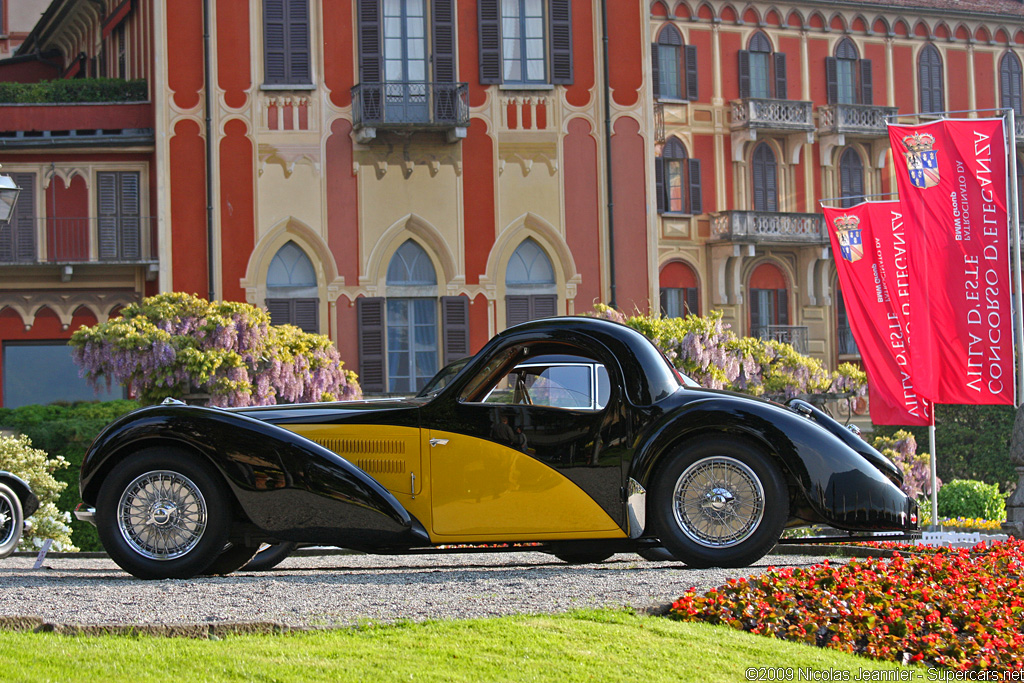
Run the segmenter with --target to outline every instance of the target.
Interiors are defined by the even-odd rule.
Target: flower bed
[[[748,632],[818,645],[880,659],[961,669],[1023,668],[1024,660],[1024,542],[1013,540],[967,549],[936,548],[908,556],[898,553],[892,558],[871,558],[835,566],[828,562],[808,568],[772,569],[760,576],[733,580],[700,596],[692,588],[672,605],[670,616],[678,619],[728,625]]]

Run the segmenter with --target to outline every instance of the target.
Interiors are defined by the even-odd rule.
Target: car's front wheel
[[[231,509],[226,488],[214,470],[190,453],[166,448],[151,448],[133,454],[116,466],[101,487],[97,501],[96,524],[101,541],[113,560],[126,571],[141,579],[191,578],[204,572],[225,549],[232,520]]]
[[[693,567],[745,567],[760,559],[777,543],[789,513],[787,488],[781,472],[765,453],[745,441],[729,437],[715,437],[684,447],[669,458],[660,471],[652,491],[652,519],[663,545],[678,559]]]
[[[0,483],[0,558],[4,558],[12,554],[16,549],[22,534],[24,520],[23,511],[20,500],[12,489],[5,484]]]

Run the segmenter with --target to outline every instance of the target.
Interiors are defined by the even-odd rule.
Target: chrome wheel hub
[[[728,548],[739,544],[746,540],[756,531],[763,517],[765,501],[763,487],[759,479],[745,463],[728,456],[713,456],[699,460],[687,467],[677,480],[673,494],[673,511],[676,523],[687,537],[701,546],[713,548]]]
[[[0,546],[7,544],[16,532],[14,521],[14,512],[8,500],[4,497],[0,497]]]
[[[199,488],[188,478],[177,472],[162,470],[144,473],[131,482],[125,489],[118,503],[117,520],[122,537],[133,550],[144,557],[155,560],[171,560],[189,553],[201,540],[207,524],[207,511],[206,502]]]

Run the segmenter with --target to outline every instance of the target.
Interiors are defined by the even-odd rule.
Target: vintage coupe
[[[495,336],[475,357],[443,370],[429,390],[415,398],[233,409],[203,408],[175,402],[138,410],[109,425],[93,442],[82,465],[80,518],[93,520],[109,555],[130,574],[149,579],[228,573],[242,567],[263,543],[290,542],[337,546],[377,553],[430,552],[477,544],[513,548],[527,542],[568,562],[598,562],[616,552],[663,552],[694,567],[747,566],[771,550],[787,525],[822,523],[853,532],[880,530],[911,533],[917,528],[917,504],[900,491],[901,473],[889,460],[820,410],[798,399],[784,405],[701,387],[679,374],[651,342],[631,328],[605,320],[564,316],[522,324]]]

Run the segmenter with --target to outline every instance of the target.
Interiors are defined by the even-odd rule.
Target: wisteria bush
[[[184,293],[164,293],[125,307],[120,316],[92,327],[82,327],[71,336],[72,354],[82,373],[95,387],[101,382],[123,384],[143,403],[156,403],[169,396],[206,393],[214,406],[240,406],[355,399],[362,395],[354,373],[344,370],[338,353],[332,342],[324,335],[308,334],[290,325],[272,326],[267,311],[241,302],[209,301]]]
[[[757,396],[766,395],[788,398],[805,394],[834,394],[864,396],[867,390],[866,374],[860,368],[848,363],[841,364],[835,372],[829,372],[819,360],[799,353],[790,344],[750,337],[738,337],[723,320],[722,311],[712,311],[706,316],[689,315],[683,318],[665,318],[643,315],[627,316],[603,304],[597,304],[593,315],[623,323],[637,330],[652,340],[679,369],[705,387],[737,391]]]
[[[904,477],[904,482],[901,488],[907,495],[916,498],[923,495],[931,495],[931,470],[929,453],[917,453],[917,443],[913,434],[905,430],[899,430],[891,435],[876,435],[873,446],[895,463],[902,470]],[[941,488],[942,482],[937,479],[937,486]]]
[[[68,467],[68,462],[61,456],[49,457],[45,451],[33,447],[31,441],[27,436],[0,436],[0,470],[6,470],[27,481],[38,498],[40,505],[36,512],[28,518],[26,531],[18,545],[21,550],[38,550],[46,539],[53,539],[52,550],[72,552],[79,550],[71,541],[70,512],[58,510],[56,504],[61,492],[68,484],[56,480],[53,474],[56,470]]]

